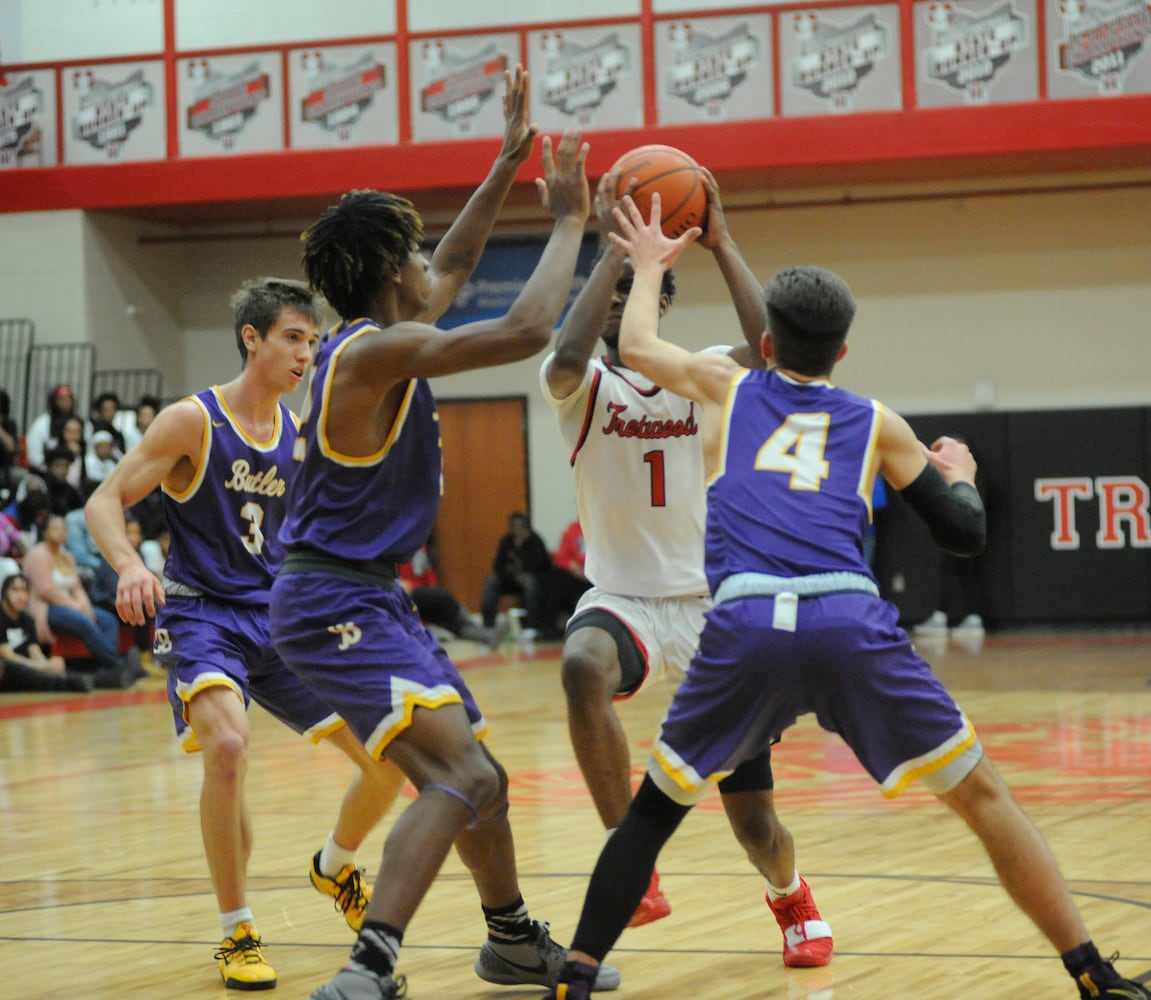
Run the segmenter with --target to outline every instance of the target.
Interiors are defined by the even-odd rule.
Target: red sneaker
[[[653,871],[649,886],[635,913],[629,922],[627,927],[636,927],[656,921],[671,915],[671,906],[660,888],[658,872]]]
[[[821,917],[808,884],[801,877],[799,889],[790,895],[773,901],[768,894],[767,901],[783,934],[784,941],[783,964],[789,967],[815,967],[829,965],[833,952],[833,940],[831,928]]]

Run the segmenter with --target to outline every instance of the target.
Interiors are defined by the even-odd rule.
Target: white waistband
[[[822,596],[842,592],[864,592],[879,597],[879,588],[873,580],[862,574],[844,571],[793,577],[784,577],[755,573],[738,573],[724,579],[714,594],[715,605],[736,599],[761,596],[775,596],[786,593],[794,594],[800,597]]]

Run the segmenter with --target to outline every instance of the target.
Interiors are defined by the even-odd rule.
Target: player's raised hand
[[[503,102],[505,122],[505,135],[501,156],[505,156],[520,164],[526,162],[530,156],[535,138],[539,131],[538,125],[530,123],[530,75],[521,65],[517,65],[514,72],[506,70],[504,74],[506,87]]]
[[[542,154],[544,177],[536,180],[543,207],[557,220],[566,217],[578,218],[581,223],[587,220],[590,209],[590,193],[585,168],[589,145],[582,142],[582,132],[578,129],[566,129],[554,153],[551,137],[544,136]]]
[[[671,268],[683,250],[700,236],[700,227],[693,227],[674,239],[665,235],[660,225],[661,205],[659,192],[651,194],[651,218],[645,222],[639,209],[630,195],[624,197],[621,204],[613,210],[620,232],[612,232],[609,237],[613,243],[622,248],[631,260],[636,272],[642,265],[657,263],[665,269]]]
[[[708,200],[708,210],[701,235],[698,240],[700,246],[713,251],[731,237],[728,228],[720,196],[719,186],[713,174],[704,167],[700,167]]]
[[[618,169],[614,168],[600,178],[594,204],[601,242],[607,242],[610,232],[619,232],[613,210],[621,202],[616,196],[622,171]],[[637,182],[634,177],[629,179],[627,186],[623,193],[629,195],[634,191]]]

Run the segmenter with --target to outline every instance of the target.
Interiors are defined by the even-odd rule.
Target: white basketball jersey
[[[705,488],[699,405],[662,389],[635,371],[614,366],[604,357],[590,360],[581,386],[565,399],[557,400],[548,389],[546,374],[554,355],[549,355],[540,370],[543,394],[555,411],[574,474],[578,513],[586,541],[586,575],[601,590],[634,597],[679,597],[709,593],[704,573]]]

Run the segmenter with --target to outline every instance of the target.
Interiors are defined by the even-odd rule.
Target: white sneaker
[[[976,614],[972,614],[965,617],[951,632],[952,636],[975,637],[979,637],[985,634],[984,627],[980,616]]]
[[[935,611],[927,620],[914,626],[913,635],[923,637],[944,637],[948,634],[947,617],[944,611]]]

